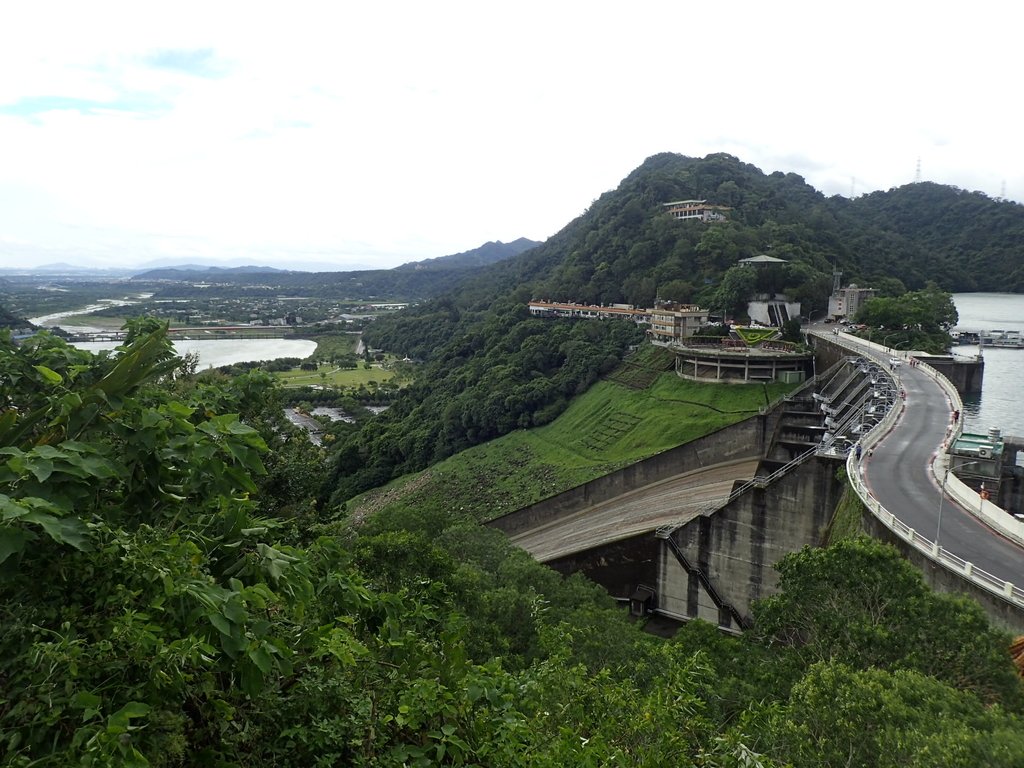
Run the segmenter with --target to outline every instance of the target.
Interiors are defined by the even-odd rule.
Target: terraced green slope
[[[601,381],[575,400],[557,420],[541,428],[518,431],[456,455],[430,468],[354,498],[346,505],[354,520],[362,522],[381,509],[400,507],[418,516],[453,512],[481,522],[577,485],[638,460],[692,440],[757,413],[758,409],[792,389],[790,385],[726,385],[702,384],[681,380],[673,372],[656,372],[649,386],[641,388],[612,380]],[[641,381],[647,375],[639,372],[633,377]]]

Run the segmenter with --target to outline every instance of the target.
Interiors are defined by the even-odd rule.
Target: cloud
[[[189,49],[161,50],[150,53],[143,58],[144,64],[157,69],[164,69],[199,77],[220,77],[226,74],[227,68],[225,64],[219,60],[211,48]]]
[[[525,1],[513,7],[461,2],[364,4],[301,2],[291,6],[225,1],[212,4],[185,2],[159,8],[136,3],[58,3],[59,10],[23,2],[6,12],[0,67],[19,76],[0,79],[0,142],[11,150],[0,167],[0,261],[16,258],[9,242],[132,261],[144,254],[284,257],[301,252],[377,260],[383,266],[466,250],[488,240],[544,239],[565,225],[650,155],[667,150],[696,156],[725,151],[766,171],[796,172],[827,194],[862,193],[913,181],[918,156],[923,178],[962,186],[1024,199],[1024,174],[1013,166],[1021,107],[1014,98],[1016,11],[980,0],[969,15],[946,13],[941,1],[924,11],[867,0],[856,9],[800,2],[784,9],[741,0],[723,15],[696,16],[690,6],[656,0],[634,8],[603,1],[556,4]]]

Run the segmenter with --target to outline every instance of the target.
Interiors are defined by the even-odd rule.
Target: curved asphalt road
[[[931,470],[931,462],[941,449],[951,422],[952,407],[941,387],[925,373],[904,363],[894,371],[906,392],[905,410],[889,433],[863,461],[863,476],[868,487],[885,508],[930,540],[936,540],[939,511],[939,487]],[[1002,537],[959,506],[947,495],[942,504],[941,527],[938,539],[943,548],[999,578],[1024,587],[1024,549]],[[875,358],[887,362],[889,358],[873,354]]]

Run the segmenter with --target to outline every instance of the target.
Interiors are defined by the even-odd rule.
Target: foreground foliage
[[[559,766],[1014,765],[1022,753],[1021,694],[1001,634],[989,628],[975,605],[932,595],[891,549],[856,539],[826,551],[807,550],[782,561],[782,593],[755,610],[761,633],[734,639],[696,621],[668,642],[638,631],[597,587],[578,577],[564,579],[515,549],[499,533],[441,515],[355,530],[319,523],[310,504],[315,484],[295,470],[324,460],[282,422],[272,379],[258,372],[231,379],[182,377],[162,329],[141,323],[121,351],[94,357],[41,334],[19,348],[0,337],[0,724],[2,763],[17,766],[394,766],[417,765]]]

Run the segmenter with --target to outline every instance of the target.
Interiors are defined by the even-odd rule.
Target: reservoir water
[[[1024,349],[1001,348],[987,346],[982,349],[985,364],[982,393],[964,398],[964,427],[967,431],[984,433],[991,427],[999,428],[1004,435],[1024,436],[1024,403],[1020,400],[1024,389]],[[965,293],[952,295],[959,317],[957,328],[970,331],[991,330],[1016,330],[1024,332],[1024,295],[996,293]],[[979,351],[976,345],[954,346],[954,353],[973,356]]]
[[[198,371],[237,363],[270,360],[286,357],[304,358],[315,352],[316,342],[302,339],[237,339],[200,340],[186,340],[172,342],[177,355],[182,355],[192,352],[198,353],[199,359]],[[106,349],[113,349],[118,346],[118,342],[78,342],[73,346],[93,352]]]

